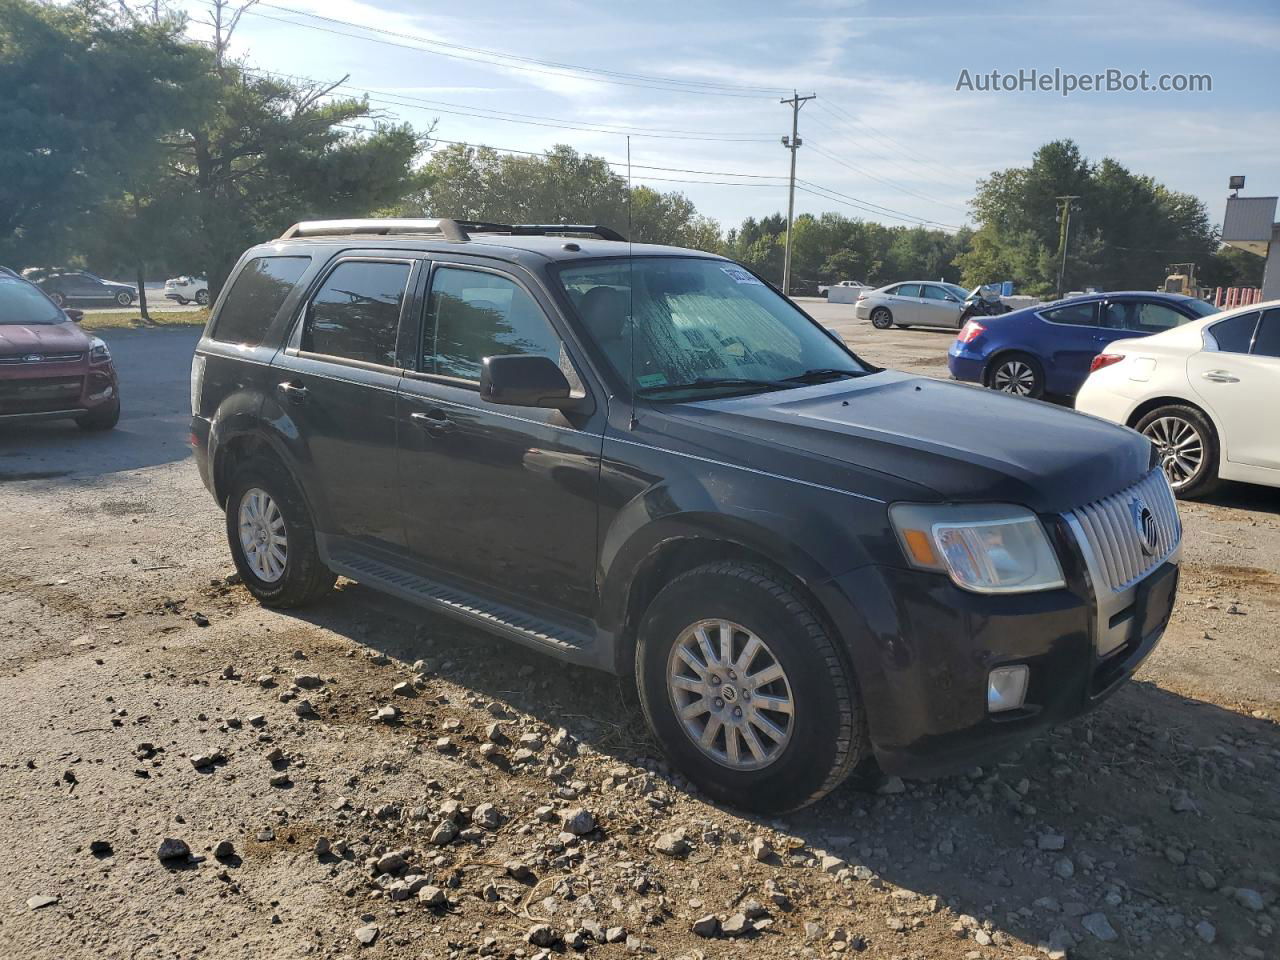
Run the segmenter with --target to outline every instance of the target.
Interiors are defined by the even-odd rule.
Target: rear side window
[[[216,340],[256,346],[261,344],[263,336],[283,303],[309,265],[310,257],[260,257],[249,260],[238,275],[223,301],[211,337]]]
[[[433,274],[423,346],[422,372],[479,381],[483,357],[513,354],[540,354],[560,362],[560,342],[541,309],[528,293],[513,281],[498,275],[470,270],[440,267]]]
[[[312,299],[306,314],[301,347],[305,351],[339,358],[388,366],[396,366],[396,345],[400,316],[410,271],[409,262],[343,261],[334,268]]]
[[[1092,326],[1096,324],[1096,302],[1087,302],[1068,305],[1041,311],[1041,316],[1054,323],[1079,326]]]
[[[1280,358],[1280,310],[1269,310],[1263,317],[1257,330],[1253,345],[1253,353],[1257,355]]]
[[[1106,318],[1103,325],[1112,329],[1120,329],[1149,334],[1158,333],[1189,322],[1189,317],[1165,304],[1151,301],[1122,301],[1108,303],[1105,308]]]
[[[1256,311],[1226,319],[1209,327],[1207,333],[1217,350],[1221,352],[1248,354],[1259,316]]]

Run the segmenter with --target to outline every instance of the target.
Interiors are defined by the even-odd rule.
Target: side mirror
[[[64,312],[70,320],[76,323],[82,323],[84,316],[84,311],[76,308],[64,308]]]
[[[563,409],[574,406],[577,401],[570,396],[571,388],[567,378],[555,362],[543,355],[502,355],[483,358],[480,385],[480,391],[483,398],[495,404]]]

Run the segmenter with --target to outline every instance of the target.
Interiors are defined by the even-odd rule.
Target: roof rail
[[[568,224],[504,224],[450,219],[368,218],[360,219],[304,221],[294,224],[280,236],[281,240],[304,237],[315,237],[361,235],[432,235],[456,242],[467,242],[473,233],[518,236],[579,235],[594,236],[603,240],[625,242],[625,238],[611,228],[600,225]]]
[[[280,240],[305,237],[344,236],[356,234],[375,235],[424,234],[440,236],[448,240],[462,242],[469,240],[469,236],[456,220],[448,219],[368,218],[360,219],[304,221],[294,224],[280,236]]]

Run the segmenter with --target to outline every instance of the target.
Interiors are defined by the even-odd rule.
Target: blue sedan
[[[1088,377],[1093,360],[1110,342],[1158,333],[1218,311],[1216,306],[1188,296],[1155,292],[1116,292],[1079,296],[995,316],[973,317],[960,331],[948,353],[948,365],[953,377],[1011,394],[1036,398],[1048,395],[1073,396]]]

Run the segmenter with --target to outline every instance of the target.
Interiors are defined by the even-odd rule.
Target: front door
[[[1087,378],[1093,358],[1100,353],[1108,340],[1105,332],[1099,325],[1097,300],[1067,304],[1039,312],[1040,316],[1048,322],[1045,339],[1046,385],[1050,393],[1074,394]]]
[[[365,542],[403,548],[404,538],[397,509],[397,389],[403,369],[397,353],[397,337],[414,267],[413,260],[347,256],[335,262],[308,298],[286,349],[272,363],[274,389],[263,416],[278,417],[297,438],[300,477],[321,532]]]
[[[963,311],[963,303],[943,287],[935,284],[923,284],[921,288],[920,311],[920,322],[931,326],[952,329],[958,329],[960,325],[959,319]]]
[[[555,310],[525,277],[461,259],[433,263],[417,358],[400,386],[400,505],[411,554],[443,577],[499,598],[521,599],[523,608],[540,605],[583,618],[594,614],[597,506],[596,501],[605,410],[601,401],[594,405],[550,316]],[[581,413],[497,405],[482,399],[478,388],[483,357],[513,353],[540,354],[555,358],[584,400]]]
[[[1263,314],[1248,345],[1229,343],[1226,337],[1217,338],[1219,350],[1202,350],[1189,358],[1187,371],[1190,383],[1222,426],[1225,457],[1231,462],[1280,470],[1280,430],[1276,425],[1276,416],[1280,408],[1280,309],[1270,309]]]

